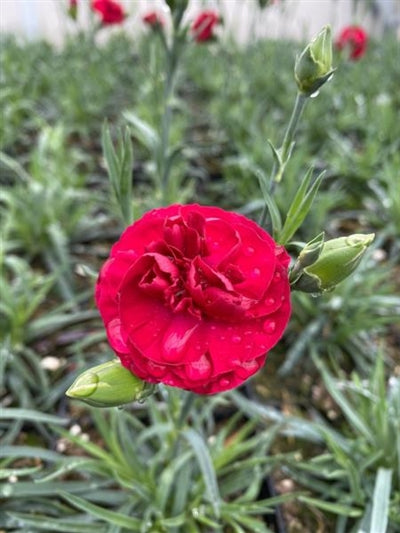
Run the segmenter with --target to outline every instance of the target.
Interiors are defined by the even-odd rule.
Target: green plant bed
[[[44,43],[22,43],[7,38],[1,46],[3,121],[0,128],[1,156],[0,223],[2,227],[0,330],[0,529],[37,532],[46,531],[123,533],[127,531],[162,533],[218,532],[227,533],[321,531],[377,533],[375,523],[387,520],[387,533],[399,528],[399,408],[397,398],[399,374],[399,199],[399,77],[397,43],[390,35],[370,45],[368,55],[356,63],[340,63],[333,79],[305,110],[296,147],[274,197],[278,211],[286,214],[310,165],[310,185],[326,170],[313,206],[288,248],[293,257],[323,227],[331,240],[352,233],[376,233],[375,240],[357,272],[319,299],[292,292],[292,317],[287,331],[247,390],[210,397],[208,403],[198,396],[190,406],[187,395],[165,387],[146,403],[98,412],[66,399],[65,392],[80,373],[113,357],[92,295],[99,270],[132,214],[136,218],[163,203],[192,202],[238,211],[259,222],[265,206],[259,183],[260,173],[272,167],[274,157],[266,139],[278,144],[296,92],[291,72],[300,44],[266,41],[242,49],[230,41],[190,47],[177,74],[178,89],[171,101],[170,147],[172,187],[161,192],[159,171],[167,168],[159,156],[159,126],[163,111],[164,64],[162,44],[149,32],[136,42],[121,33],[98,47],[72,39],[59,51]],[[107,170],[123,158],[126,191],[107,181]],[[126,199],[123,223],[119,211],[118,194]],[[127,145],[131,140],[133,152],[117,158]]]

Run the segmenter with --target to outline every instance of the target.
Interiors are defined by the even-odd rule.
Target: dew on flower
[[[219,381],[220,386],[224,388],[228,387],[231,383],[231,380],[227,378],[221,378]]]
[[[232,368],[231,357],[256,357],[272,348],[280,336],[274,335],[261,349],[258,343],[243,342],[244,338],[263,332],[263,323],[272,309],[279,318],[279,328],[284,329],[290,314],[290,305],[281,306],[280,296],[287,298],[290,290],[287,271],[290,258],[284,249],[276,243],[266,231],[242,215],[231,213],[215,207],[193,205],[178,205],[152,210],[131,226],[114,246],[107,264],[113,261],[113,271],[118,271],[123,283],[118,290],[107,281],[108,271],[102,272],[97,283],[96,295],[99,308],[109,330],[108,337],[117,354],[123,357],[123,364],[140,378],[155,383],[161,382],[203,394],[211,394],[232,388],[252,375],[250,371],[237,376]],[[277,279],[280,284],[278,292],[270,282]],[[205,377],[210,378],[208,383],[193,384]],[[249,327],[243,333],[241,325],[248,321]],[[262,361],[251,367],[256,373]],[[147,242],[148,230],[151,235],[151,243]],[[278,269],[280,274],[273,278]]]
[[[268,320],[265,321],[263,325],[263,330],[267,333],[271,334],[275,332],[276,328],[276,322],[268,319]]]
[[[247,256],[253,255],[255,251],[254,247],[250,246],[249,246],[245,248],[245,255],[249,255]]]
[[[186,375],[189,379],[194,381],[199,380],[207,379],[210,375],[212,370],[212,366],[208,356],[204,354],[196,361],[195,361],[190,364],[186,365],[185,371]]]

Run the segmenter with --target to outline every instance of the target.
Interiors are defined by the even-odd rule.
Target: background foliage
[[[400,152],[398,44],[391,35],[371,44],[366,57],[357,63],[339,62],[335,77],[307,107],[294,153],[276,198],[280,211],[286,212],[307,167],[326,171],[316,203],[295,238],[304,243],[323,228],[330,238],[356,232],[377,233],[375,243],[358,272],[334,292],[317,299],[298,293],[293,295],[293,318],[283,340],[270,355],[268,363],[247,388],[206,401],[199,398],[190,406],[184,393],[163,389],[147,403],[99,413],[66,400],[64,392],[82,370],[111,357],[92,297],[94,276],[123,226],[112,197],[101,147],[101,128],[106,117],[116,141],[116,127],[123,124],[133,144],[133,159],[124,171],[132,173],[134,217],[161,203],[153,150],[162,111],[163,66],[161,49],[150,33],[136,44],[120,33],[101,46],[72,39],[60,51],[43,42],[25,44],[8,37],[1,45],[1,178],[0,221],[2,228],[0,330],[1,443],[0,456],[0,529],[19,531],[111,532],[136,531],[338,531],[396,532],[400,525],[400,361],[399,356]],[[300,44],[264,41],[240,49],[233,42],[191,47],[186,53],[173,106],[171,145],[177,148],[172,169],[174,200],[214,204],[257,217],[264,206],[254,168],[268,172],[273,162],[266,140],[280,141],[296,93],[291,71]]]

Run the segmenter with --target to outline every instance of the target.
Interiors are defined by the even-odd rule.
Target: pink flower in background
[[[102,24],[105,25],[121,24],[125,20],[126,14],[123,8],[119,3],[112,0],[93,0],[92,5],[92,9],[100,15]]]
[[[264,366],[267,352],[280,340],[288,322],[291,310],[288,274],[289,257],[283,247],[277,245],[269,234],[254,222],[241,215],[214,207],[194,205],[176,205],[152,210],[126,229],[119,240],[112,248],[109,258],[102,267],[96,286],[96,302],[106,327],[109,342],[124,366],[140,378],[153,383],[162,383],[202,394],[218,393],[238,386]]]
[[[349,57],[354,60],[360,59],[365,53],[367,47],[368,41],[368,35],[362,27],[358,26],[348,26],[342,30],[336,42],[336,47],[341,50],[348,48],[350,52]]]
[[[200,13],[194,21],[191,27],[192,34],[197,42],[204,42],[208,41],[214,37],[213,31],[215,26],[220,22],[220,18],[218,13],[212,10],[207,10]]]
[[[143,16],[142,19],[144,23],[153,28],[160,27],[164,26],[164,19],[155,11],[151,11]]]

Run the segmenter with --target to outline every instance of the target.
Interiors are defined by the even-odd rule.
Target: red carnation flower
[[[343,29],[338,38],[336,42],[336,47],[340,50],[347,48],[349,49],[350,53],[349,57],[354,60],[357,60],[362,57],[365,53],[367,46],[368,40],[368,36],[364,29],[358,26],[350,26]]]
[[[148,13],[142,17],[143,22],[153,28],[164,25],[164,20],[157,12],[153,11]]]
[[[204,42],[209,40],[213,38],[213,32],[214,26],[218,24],[220,20],[218,13],[211,10],[207,10],[200,13],[194,21],[191,28],[194,37],[197,42]]]
[[[124,231],[120,239],[112,248],[110,256],[102,268],[96,286],[96,302],[106,327],[109,342],[124,366],[146,381],[174,386],[201,394],[211,394],[237,387],[264,365],[267,353],[280,339],[288,322],[291,310],[288,274],[289,256],[283,248],[275,243],[271,236],[254,222],[241,215],[218,208],[195,205],[173,205],[150,211]]]
[[[112,0],[93,0],[92,5],[93,10],[99,13],[103,25],[121,24],[124,20],[126,16],[122,6],[118,3]]]

